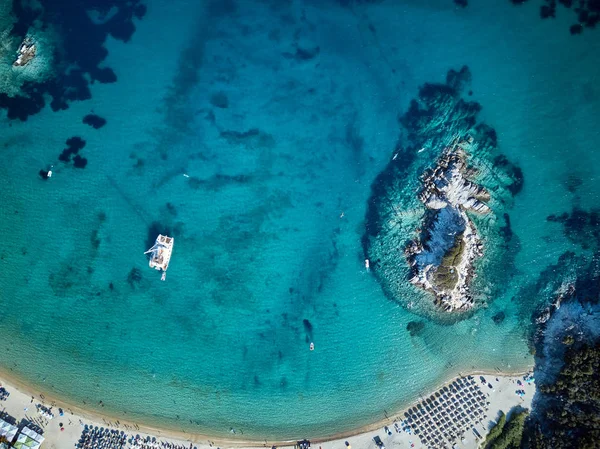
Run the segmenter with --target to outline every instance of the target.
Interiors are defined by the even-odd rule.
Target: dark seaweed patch
[[[223,109],[228,108],[229,104],[228,98],[226,94],[223,92],[218,92],[211,95],[210,102],[212,105],[218,108],[222,108]]]
[[[99,237],[99,232],[98,230],[94,230],[91,235],[90,239],[91,243],[93,249],[96,250],[99,248],[101,241]]]
[[[551,215],[547,217],[547,221],[554,222],[562,224],[565,236],[570,240],[585,249],[598,248],[600,244],[600,210],[585,211],[576,207],[569,213],[565,213],[558,215]]]
[[[76,155],[73,159],[73,164],[75,168],[78,168],[82,169],[86,167],[88,161],[87,160],[87,159],[79,155]]]
[[[142,280],[142,273],[140,269],[136,267],[135,267],[130,270],[130,271],[127,277],[127,281],[130,286],[133,290],[136,286],[139,286]]]
[[[307,335],[308,338],[311,339],[313,338],[313,326],[311,322],[307,319],[303,319],[303,324],[304,330]]]
[[[253,128],[243,132],[229,130],[221,131],[220,136],[227,140],[229,144],[243,145],[249,148],[269,148],[274,147],[275,141],[272,135],[256,128]]]
[[[423,321],[411,321],[407,324],[406,329],[410,334],[411,337],[413,337],[421,335],[425,327],[425,322]]]
[[[175,207],[172,203],[168,202],[167,204],[166,202],[166,208],[168,212],[171,216],[176,217],[177,215],[177,211]]]
[[[524,180],[522,169],[509,161],[504,155],[498,155],[493,161],[494,166],[502,168],[506,172],[510,175],[512,181],[507,187],[513,196],[517,195],[523,188]]]
[[[308,61],[314,59],[320,52],[320,46],[315,47],[311,48],[304,49],[306,48],[297,47],[295,52],[293,53],[286,52],[282,53],[283,56],[290,59],[294,59],[295,61],[302,62]]]
[[[505,312],[501,311],[500,311],[492,317],[493,322],[497,325],[499,325],[504,321],[506,316]]]
[[[571,193],[575,193],[583,183],[582,179],[572,174],[569,174],[565,182],[565,186],[567,190]]]
[[[106,119],[103,118],[95,114],[89,114],[84,117],[82,121],[83,123],[93,127],[95,129],[99,129],[103,127],[106,123]]]
[[[577,16],[577,23],[570,26],[570,35],[580,34],[586,28],[594,28],[600,20],[600,2],[597,0],[580,0],[576,2],[573,0],[559,0],[558,2],[555,0],[543,0],[543,3],[540,7],[540,18],[547,19],[555,18],[557,5],[560,4],[567,9],[571,9]],[[510,0],[512,4],[517,5],[524,4],[527,0]]]
[[[63,150],[59,156],[58,159],[66,164],[71,163],[71,156],[76,155],[73,159],[74,166],[77,168],[85,168],[87,161],[86,159],[81,157],[78,153],[81,149],[85,147],[86,143],[83,139],[77,136],[75,136],[66,140],[67,148],[63,149]]]

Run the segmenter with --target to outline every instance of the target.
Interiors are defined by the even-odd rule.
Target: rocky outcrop
[[[25,66],[35,57],[37,49],[36,45],[30,37],[26,37],[19,47],[18,54],[17,58],[13,64],[13,66],[18,67]]]
[[[489,213],[490,209],[484,202],[490,199],[489,193],[482,187],[468,180],[467,176],[473,172],[468,169],[466,162],[467,154],[465,150],[474,140],[470,136],[465,140],[455,139],[438,160],[434,168],[425,172],[422,178],[424,186],[419,198],[428,210],[419,238],[408,243],[405,251],[412,275],[410,282],[435,294],[435,303],[446,311],[470,309],[475,304],[468,288],[474,272],[473,265],[475,260],[483,255],[483,246],[475,225],[467,215],[467,211],[483,214]]]

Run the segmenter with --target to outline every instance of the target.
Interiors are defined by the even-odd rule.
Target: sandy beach
[[[115,429],[125,432],[130,437],[155,437],[158,442],[167,442],[180,447],[195,447],[199,449],[269,447],[292,448],[297,441],[244,441],[240,439],[223,440],[200,435],[158,429],[94,413],[32,390],[27,386],[2,374],[0,382],[11,395],[4,401],[0,402],[0,409],[15,419],[18,424],[27,420],[39,426],[43,431],[44,441],[42,447],[47,448],[65,449],[75,447],[80,438],[85,425]],[[502,411],[506,413],[515,406],[529,408],[535,391],[535,384],[523,382],[519,386],[517,382],[523,379],[523,375],[505,375],[477,372],[472,374],[479,384],[478,375],[485,375],[492,389],[487,384],[480,387],[490,404],[482,422],[474,427],[483,437]],[[405,409],[390,415],[389,419],[360,428],[349,434],[336,434],[332,430],[332,436],[325,439],[311,440],[312,446],[324,449],[341,449],[349,445],[356,448],[377,448],[373,438],[378,435],[387,447],[413,448],[426,448],[416,436],[394,430],[393,423],[402,421]],[[456,447],[462,449],[475,449],[479,445],[474,433],[469,433],[462,442],[457,442]],[[37,403],[51,408],[55,416],[51,419],[44,418],[37,412]],[[518,388],[526,392],[522,398],[515,393]],[[445,387],[456,378],[452,378],[439,388]],[[63,409],[64,415],[59,417],[58,408]],[[412,406],[417,404],[422,398],[416,398]],[[125,447],[137,447],[128,442]],[[388,433],[383,429],[389,425]]]

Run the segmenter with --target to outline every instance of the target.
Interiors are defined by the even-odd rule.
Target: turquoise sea
[[[332,435],[380,420],[454,374],[474,369],[526,370],[533,362],[527,343],[532,311],[549,297],[522,294],[566,250],[587,254],[564,235],[562,226],[545,217],[600,205],[600,128],[600,40],[596,29],[570,35],[574,12],[559,7],[556,19],[540,20],[538,1],[516,6],[507,1],[471,1],[464,9],[449,0],[361,1],[306,0],[146,1],[147,11],[127,42],[109,36],[103,44],[108,53],[99,66],[113,68],[117,82],[89,84],[91,99],[70,102],[67,109],[55,111],[49,106],[21,121],[2,116],[0,182],[2,186],[0,272],[0,368],[48,393],[100,411],[141,423],[216,436],[263,439],[286,439]],[[365,270],[361,240],[371,183],[390,161],[402,132],[398,120],[424,82],[444,82],[447,71],[467,64],[472,74],[472,98],[484,107],[479,116],[497,131],[499,150],[523,170],[524,185],[508,214],[520,247],[501,295],[469,318],[452,325],[437,324],[412,313],[385,295],[373,275]],[[159,231],[175,235],[175,248],[165,283],[148,265],[144,252]],[[79,153],[89,161],[83,170],[57,160],[67,139],[77,135],[87,143]],[[92,112],[108,120],[99,130],[82,123],[82,117]],[[410,321],[426,321],[421,334],[412,337],[405,328]],[[46,181],[37,172],[52,166],[54,175]],[[491,319],[502,310],[506,317],[500,325]]]

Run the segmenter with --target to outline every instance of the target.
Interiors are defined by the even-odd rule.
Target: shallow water
[[[572,18],[565,13],[552,22],[539,20],[535,5],[498,5],[492,10],[480,4],[456,10],[452,1],[389,2],[345,8],[334,2],[236,2],[236,8],[223,12],[206,3],[179,2],[175,8],[153,1],[129,43],[109,39],[107,63],[119,76],[116,84],[91,84],[92,98],[55,113],[48,108],[24,122],[3,120],[2,209],[1,231],[7,237],[2,254],[0,335],[5,347],[0,365],[47,391],[101,410],[154,425],[229,437],[232,426],[242,438],[297,438],[329,435],[378,420],[452,374],[473,368],[522,370],[533,363],[525,341],[531,306],[547,298],[521,298],[517,292],[567,249],[579,251],[546,216],[598,204],[600,153],[593,150],[598,136],[598,43],[593,29],[572,37],[567,32]],[[391,157],[400,132],[397,120],[423,82],[442,82],[448,69],[468,64],[473,75],[473,99],[483,104],[482,118],[497,130],[500,150],[524,170],[525,184],[510,212],[512,227],[521,243],[512,280],[501,297],[469,319],[448,327],[427,322],[421,335],[412,338],[406,330],[408,322],[422,320],[386,297],[375,279],[364,270],[361,243],[370,184]],[[156,230],[174,233],[176,243],[166,283],[148,267],[143,253]],[[67,138],[76,135],[86,140],[87,167],[81,171],[56,160]],[[108,120],[98,131],[80,122],[91,110]],[[47,164],[55,164],[55,176],[44,182],[36,173]],[[133,268],[141,270],[141,281],[127,281]],[[507,315],[500,326],[490,318],[501,310]]]

